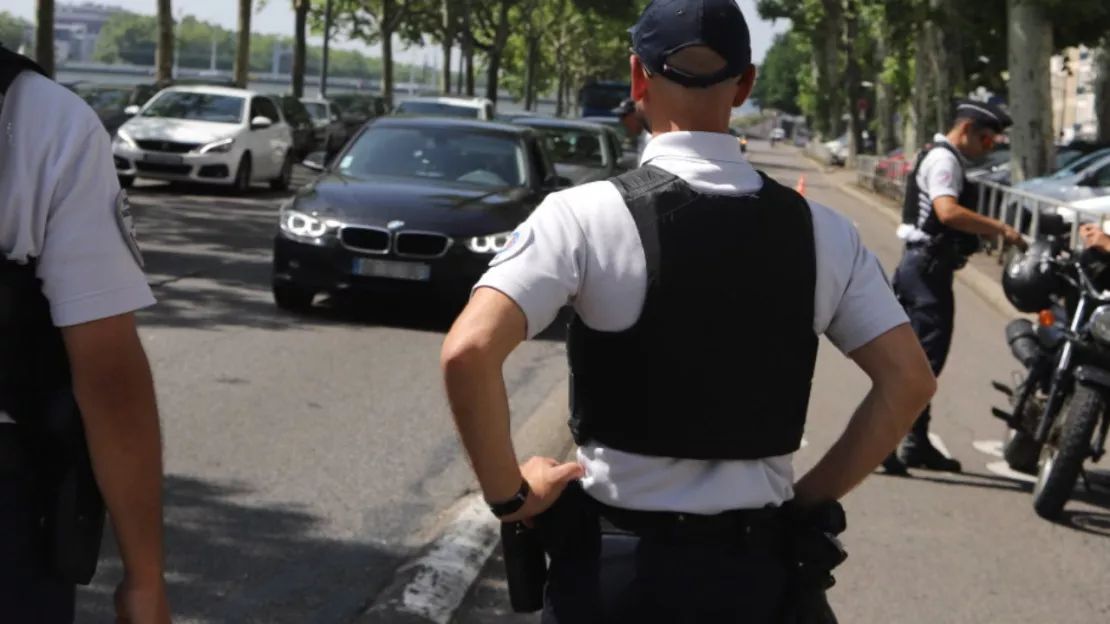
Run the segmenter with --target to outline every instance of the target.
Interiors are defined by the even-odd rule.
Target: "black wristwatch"
[[[501,518],[514,514],[524,506],[530,493],[530,488],[527,480],[522,480],[522,484],[519,490],[513,497],[506,501],[498,502],[492,502],[486,501],[491,511],[496,517]]]

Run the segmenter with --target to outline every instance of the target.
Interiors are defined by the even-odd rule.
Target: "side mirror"
[[[141,108],[137,105],[128,105],[123,111],[125,115],[129,116],[133,116],[137,115]]]
[[[311,170],[321,172],[325,170],[327,162],[327,154],[323,151],[317,151],[308,154],[302,163],[303,166]]]
[[[252,118],[250,124],[250,128],[253,130],[269,128],[273,125],[273,121],[269,118],[264,116],[257,116]]]

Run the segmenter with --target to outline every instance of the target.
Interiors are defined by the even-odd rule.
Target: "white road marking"
[[[993,474],[1006,478],[1031,484],[1035,484],[1037,480],[1035,476],[1022,473],[1012,470],[1005,461],[987,463],[986,469]]]
[[[952,456],[943,441],[939,435],[930,432],[928,436],[934,447],[944,456],[951,459]]]
[[[998,440],[981,440],[979,441],[973,441],[972,446],[980,452],[1000,459],[1003,458],[1003,454],[1002,450],[1003,446],[1003,442]]]
[[[397,610],[425,618],[437,624],[448,624],[498,543],[500,536],[500,523],[490,512],[480,495],[475,495],[460,510],[452,523],[426,554],[406,567],[417,570],[415,577],[404,589],[402,603]]]

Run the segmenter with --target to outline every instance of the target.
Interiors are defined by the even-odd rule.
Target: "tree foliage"
[[[773,108],[792,115],[801,114],[800,99],[800,69],[809,67],[807,54],[801,35],[793,31],[777,35],[768,50],[762,64],[758,68],[757,76],[751,99],[754,103],[762,108]]]

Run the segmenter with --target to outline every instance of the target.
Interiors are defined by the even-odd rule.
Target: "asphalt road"
[[[911,479],[875,475],[844,500],[850,526],[843,539],[850,558],[836,573],[838,583],[829,596],[841,622],[860,624],[1018,624],[1052,622],[1098,624],[1110,621],[1110,477],[1106,464],[1091,473],[1092,492],[1077,491],[1063,523],[1052,524],[1035,517],[1031,505],[1031,485],[1019,478],[1001,475],[990,442],[999,440],[1005,427],[990,415],[991,405],[1005,405],[988,383],[993,379],[1007,380],[1015,366],[1002,336],[1009,317],[986,303],[980,296],[957,281],[957,318],[954,345],[933,407],[933,429],[950,453],[964,463],[963,475],[916,472]],[[866,245],[876,253],[891,276],[901,253],[891,221],[841,190],[794,149],[752,141],[750,160],[773,177],[792,186],[805,174],[807,196],[842,213],[856,223]],[[806,446],[796,457],[797,474],[811,466],[834,441],[868,388],[865,375],[823,339],[811,402]],[[500,561],[493,559],[453,624],[498,624],[538,622],[538,617],[508,614]]]
[[[270,248],[282,196],[260,186],[246,198],[201,189],[139,184],[131,193],[139,237],[159,305],[141,313],[141,333],[153,364],[164,431],[166,455],[167,570],[175,623],[347,623],[391,577],[396,567],[431,535],[443,510],[474,485],[457,444],[441,388],[438,357],[442,336],[462,302],[379,300],[359,308],[326,308],[307,318],[277,311],[270,298]],[[557,336],[523,345],[504,367],[517,427],[565,377],[563,344]],[[78,623],[110,622],[111,593],[122,572],[109,543],[95,581],[80,596]]]

